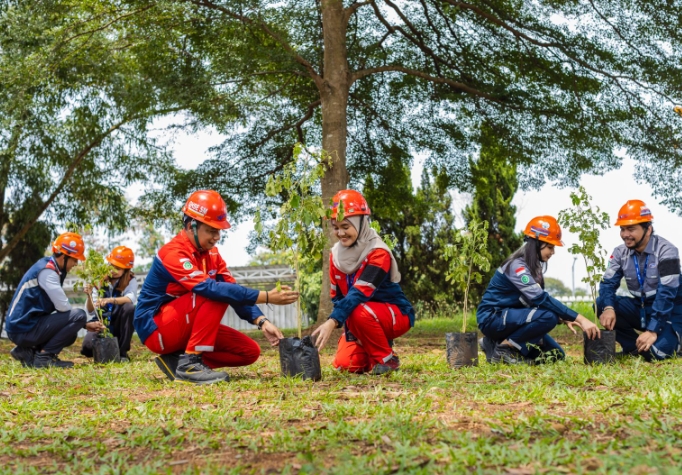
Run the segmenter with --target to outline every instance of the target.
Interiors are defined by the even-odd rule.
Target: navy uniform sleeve
[[[524,261],[520,259],[515,259],[508,264],[504,272],[505,275],[509,280],[519,291],[522,295],[522,300],[529,306],[537,307],[541,309],[553,312],[563,320],[574,321],[579,314],[563,304],[544,291],[531,275]]]
[[[661,245],[658,251],[658,266],[657,266],[659,281],[655,298],[652,307],[653,312],[646,329],[653,332],[660,333],[663,329],[662,323],[671,319],[675,298],[678,290],[680,278],[680,262],[678,249],[667,241],[661,241]]]
[[[257,318],[263,315],[263,313],[259,307],[255,303],[258,297],[260,291],[253,289],[242,287],[244,290],[255,292],[255,298],[253,298],[253,304],[235,303],[229,303],[239,318],[253,324]],[[217,284],[221,284],[234,285],[240,287],[234,280],[231,275],[227,276],[219,273],[216,277]]]
[[[614,250],[608,261],[608,266],[600,283],[599,288],[599,296],[603,306],[608,306],[615,307],[616,293],[620,285],[623,276],[622,261],[629,255],[625,246],[621,245]]]

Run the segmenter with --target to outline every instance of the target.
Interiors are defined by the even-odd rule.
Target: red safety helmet
[[[133,251],[129,248],[125,246],[116,246],[106,258],[107,262],[119,268],[128,269],[132,269],[134,266],[134,255]]]
[[[339,191],[335,194],[332,200],[332,219],[336,219],[337,217],[339,203],[343,200],[344,217],[363,215],[370,215],[371,212],[366,200],[360,192],[353,190],[347,189]]]
[[[653,221],[653,217],[650,210],[642,200],[629,200],[620,208],[615,226],[628,226]]]
[[[561,229],[556,219],[551,216],[539,216],[530,220],[526,226],[524,231],[524,235],[557,246],[563,246],[563,242],[561,241],[562,233]]]
[[[82,261],[86,259],[84,254],[85,246],[83,239],[79,234],[71,232],[65,232],[56,238],[52,246],[52,253],[60,253],[76,259]]]
[[[226,230],[232,227],[227,220],[227,208],[225,203],[219,193],[213,190],[198,190],[190,195],[182,209],[183,213],[193,219],[206,224],[214,228]]]

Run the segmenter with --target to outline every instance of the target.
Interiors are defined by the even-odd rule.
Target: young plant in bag
[[[266,196],[271,197],[280,196],[284,201],[275,212],[277,219],[273,227],[265,231],[262,214],[257,210],[254,220],[256,233],[261,237],[266,236],[267,245],[273,252],[284,252],[289,258],[296,275],[295,290],[301,293],[301,272],[308,272],[321,257],[326,238],[322,228],[322,219],[329,216],[329,207],[323,203],[320,193],[320,182],[326,170],[331,164],[331,160],[325,155],[312,154],[304,150],[299,143],[294,149],[293,160],[284,166],[282,173],[271,176],[266,186]],[[302,324],[301,299],[297,300],[297,325],[299,340],[302,334]],[[281,285],[277,282],[278,290]]]
[[[600,244],[599,239],[601,230],[607,230],[610,226],[609,215],[591,204],[592,197],[586,193],[585,189],[581,186],[577,191],[570,194],[573,206],[559,212],[559,224],[570,232],[578,235],[579,242],[573,245],[568,249],[571,254],[582,256],[586,266],[587,274],[581,281],[589,285],[592,299],[595,309],[598,287],[606,268],[606,258],[607,252]],[[595,313],[595,324],[598,318]]]
[[[81,264],[75,267],[73,271],[78,279],[73,287],[75,292],[82,291],[85,286],[89,286],[97,290],[98,294],[98,298],[102,298],[104,294],[103,286],[106,279],[110,277],[113,270],[111,266],[106,262],[102,254],[90,248],[87,255],[87,259]],[[109,329],[110,322],[103,317],[103,308],[95,306],[97,318],[104,325],[105,329],[102,333],[103,337],[113,336]],[[93,297],[89,293],[88,298]]]
[[[482,283],[482,272],[487,272],[490,268],[489,256],[487,252],[488,222],[472,219],[469,223],[466,231],[458,233],[455,238],[455,243],[445,247],[444,258],[450,264],[446,276],[446,282],[453,282],[464,292],[462,333],[466,333],[469,309],[469,294],[472,282]]]

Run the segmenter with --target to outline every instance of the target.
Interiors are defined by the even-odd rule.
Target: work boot
[[[181,353],[182,352],[174,352],[174,353],[159,355],[154,359],[154,361],[161,371],[165,374],[167,378],[173,381],[176,379],[176,371]]]
[[[492,354],[490,362],[494,364],[502,363],[511,365],[520,364],[529,364],[519,350],[507,344],[497,344]]]
[[[389,373],[395,371],[399,370],[400,366],[400,362],[397,356],[393,355],[387,362],[378,364],[373,367],[371,371],[371,375],[381,375]]]
[[[482,337],[484,338],[479,339],[479,345],[481,349],[485,354],[487,363],[491,363],[492,356],[496,346],[496,343],[491,339],[486,336]]]
[[[203,363],[201,354],[182,354],[179,358],[178,364],[175,373],[175,382],[189,382],[195,384],[211,384],[229,380],[228,374],[224,372],[218,372],[214,371]]]
[[[33,348],[27,347],[16,346],[10,351],[10,355],[24,366],[27,367],[32,367],[33,365],[34,356],[35,352]]]
[[[56,354],[46,353],[38,353],[34,355],[33,366],[35,368],[44,368],[53,367],[64,368],[64,369],[73,367],[75,363],[68,361],[64,361],[60,360]]]

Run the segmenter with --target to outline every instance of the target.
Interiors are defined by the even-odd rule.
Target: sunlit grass
[[[0,344],[0,473],[353,473],[500,473],[512,468],[511,473],[682,473],[682,389],[679,360],[651,364],[632,359],[609,366],[583,366],[580,341],[563,326],[552,332],[570,352],[567,361],[531,368],[488,365],[481,356],[481,366],[452,371],[446,364],[444,332],[460,328],[455,318],[422,319],[408,336],[397,340],[395,349],[403,364],[401,371],[385,378],[337,373],[331,367],[332,349],[323,351],[323,381],[318,383],[280,378],[278,353],[266,346],[260,360],[250,367],[228,370],[233,380],[227,384],[197,387],[171,383],[161,378],[146,349],[136,345],[132,352],[134,363],[96,366],[77,358],[78,366],[71,371],[37,371],[23,368],[8,357],[9,343],[4,339]],[[69,349],[64,358],[76,358],[76,349]]]

